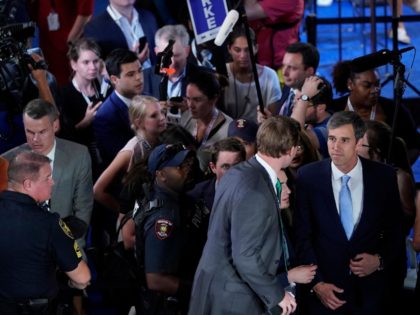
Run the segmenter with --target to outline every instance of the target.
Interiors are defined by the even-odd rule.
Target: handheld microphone
[[[402,54],[411,50],[415,47],[411,46],[397,51],[398,52],[391,51],[387,49],[383,49],[377,52],[369,54],[365,56],[359,57],[352,60],[350,65],[353,72],[358,73],[373,69],[387,64],[399,59]]]
[[[211,62],[210,60],[212,59],[212,55],[211,51],[207,49],[202,49],[204,50],[201,50],[200,54],[202,58],[202,62],[201,62],[203,66],[208,68],[211,69],[215,69],[215,68]]]
[[[237,10],[233,10],[229,11],[225,18],[221,27],[218,32],[214,42],[215,45],[220,46],[223,44],[229,34],[232,30],[239,18],[239,14]]]

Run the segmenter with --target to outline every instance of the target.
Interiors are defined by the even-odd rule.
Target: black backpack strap
[[[121,230],[125,224],[129,221],[129,219],[133,218],[133,212],[136,210],[134,209],[124,214],[124,215],[120,221],[120,222],[117,229],[117,234],[118,236],[121,231]]]

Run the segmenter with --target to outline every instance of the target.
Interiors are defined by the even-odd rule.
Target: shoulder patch
[[[64,221],[61,219],[59,219],[59,224],[64,233],[69,237],[69,238],[74,239],[74,237],[71,231]]]
[[[160,219],[155,222],[155,233],[156,237],[160,240],[163,240],[167,238],[171,233],[173,226],[173,222],[169,220],[165,219]]]
[[[83,256],[79,247],[77,241],[74,241],[74,249],[77,256],[77,258],[82,258],[82,256]]]

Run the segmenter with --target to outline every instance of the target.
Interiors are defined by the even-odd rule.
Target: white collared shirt
[[[334,197],[336,206],[339,213],[339,193],[341,189],[341,178],[343,175],[347,175],[351,177],[348,183],[348,186],[350,190],[352,202],[353,210],[353,222],[355,222],[355,229],[361,217],[362,210],[364,185],[363,184],[363,175],[362,164],[359,158],[357,158],[357,163],[351,171],[346,174],[342,173],[331,161],[332,175],[332,185]]]
[[[182,92],[182,79],[185,77],[186,73],[186,69],[184,66],[183,72],[178,76],[177,80],[173,82],[170,80],[168,80],[168,84],[167,89],[168,98],[172,97],[181,96]]]
[[[120,28],[123,33],[126,40],[128,46],[130,50],[138,43],[139,38],[145,36],[145,34],[139,20],[139,16],[137,10],[133,8],[132,13],[133,14],[131,22],[124,16],[119,13],[110,3],[107,8],[108,13],[115,22]],[[152,66],[149,59],[142,64],[142,68],[145,69]],[[149,47],[150,50],[154,48]]]
[[[115,90],[116,95],[125,103],[127,107],[130,107],[131,106],[131,102],[132,100],[128,98],[123,96]]]
[[[51,169],[53,172],[54,158],[55,160],[56,144],[56,140],[54,140],[54,144],[52,148],[48,154],[46,156],[51,160],[50,163]]]
[[[274,189],[274,191],[276,191],[277,175],[273,168],[264,160],[260,157],[258,153],[255,156],[257,161],[260,163],[267,172],[268,173]]]

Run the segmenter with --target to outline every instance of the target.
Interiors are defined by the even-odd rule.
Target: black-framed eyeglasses
[[[170,144],[166,145],[164,154],[162,156],[159,160],[159,161],[156,167],[156,170],[159,170],[162,165],[169,161],[173,158],[180,152],[188,149],[181,143],[177,143],[173,144]]]

